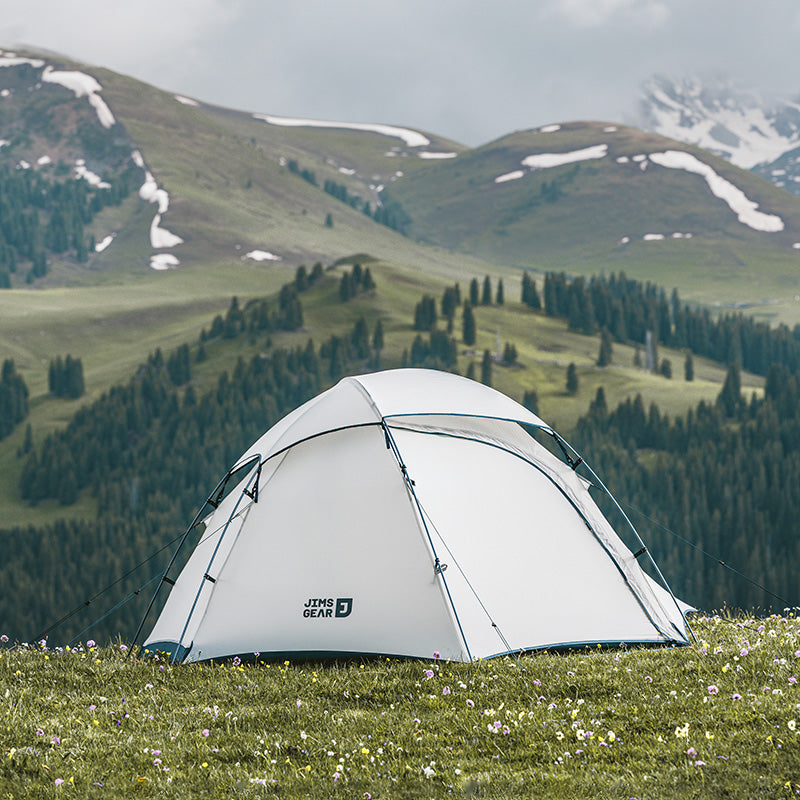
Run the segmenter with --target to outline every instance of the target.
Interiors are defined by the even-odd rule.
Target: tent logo
[[[309,598],[304,605],[303,612],[303,617],[308,618],[330,618],[334,617],[341,618],[349,616],[352,611],[353,603],[353,598]]]

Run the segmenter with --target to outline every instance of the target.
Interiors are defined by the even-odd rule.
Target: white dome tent
[[[633,555],[601,513],[558,435],[533,413],[495,390],[456,375],[428,370],[404,369],[346,378],[283,418],[248,449],[221,482],[183,539],[202,517],[202,536],[176,580],[167,568],[160,586],[171,585],[169,597],[143,648],[169,652],[175,661],[200,661],[233,657],[312,659],[371,655],[469,660],[534,649],[614,644],[687,644],[690,633],[684,619],[685,606],[641,569],[637,559],[648,554],[644,546]],[[523,425],[553,436],[567,457],[566,464],[538,443]]]

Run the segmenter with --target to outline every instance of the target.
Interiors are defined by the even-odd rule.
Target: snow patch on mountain
[[[111,189],[111,184],[102,180],[100,176],[88,169],[85,165],[84,159],[78,159],[75,164],[74,171],[75,177],[86,180],[91,186],[98,188],[107,189]],[[48,161],[44,162],[40,158],[37,163],[50,163],[48,156]]]
[[[506,173],[495,178],[494,181],[496,184],[503,183],[515,180],[521,179],[527,173],[522,170],[515,170],[508,173]]]
[[[607,155],[608,147],[606,144],[600,144],[578,150],[562,153],[546,153],[533,155],[529,156],[522,160],[522,165],[535,169],[550,168],[580,161],[603,158]]]
[[[736,215],[740,222],[757,231],[770,232],[778,232],[784,230],[784,222],[779,216],[758,211],[758,204],[747,198],[743,191],[716,173],[711,167],[685,151],[665,151],[665,152],[649,154],[649,160],[664,168],[683,170],[703,177],[714,195],[725,202]]]
[[[112,127],[116,121],[110,109],[100,95],[102,87],[98,81],[88,74],[77,71],[58,71],[49,65],[44,68],[41,77],[42,81],[61,85],[74,93],[77,98],[86,96],[96,112],[101,125],[107,129]]]
[[[430,140],[421,133],[410,129],[381,124],[357,123],[338,122],[284,117],[262,114],[252,114],[254,119],[260,120],[272,125],[292,127],[309,127],[343,129],[376,133],[402,139],[408,147],[430,146]]]
[[[108,235],[100,242],[95,244],[95,252],[100,253],[107,249],[113,241],[117,233],[113,233]]]
[[[260,250],[254,250],[245,254],[241,259],[249,259],[257,262],[266,261],[278,261],[282,260],[280,256],[274,254],[268,251]]]
[[[169,253],[151,254],[150,261],[150,267],[155,270],[160,271],[168,270],[173,267],[179,266],[180,262],[178,258],[173,254]]]
[[[166,190],[160,187],[152,174],[146,166],[140,151],[136,150],[131,154],[135,164],[145,171],[145,181],[139,189],[139,197],[144,201],[158,204],[158,211],[151,222],[150,231],[150,238],[151,246],[156,249],[171,248],[185,242],[182,238],[161,226],[162,217],[169,209],[169,195]]]
[[[701,147],[744,169],[751,170],[778,185],[800,195],[800,188],[795,185],[800,174],[794,155],[800,152],[800,103],[796,100],[766,100],[756,92],[743,90],[719,81],[702,82],[693,78],[675,79],[656,75],[642,87],[637,118],[633,121],[637,126],[683,142]],[[784,174],[776,174],[776,170],[784,169]]]
[[[38,69],[44,67],[45,63],[43,60],[37,59],[32,59],[23,57],[19,57],[14,53],[6,51],[0,50],[0,68],[20,66],[26,64]]]
[[[178,102],[185,105],[195,107],[199,107],[200,103],[194,99],[190,98],[180,95],[174,95],[174,99]]]
[[[531,170],[546,169],[587,160],[605,158],[609,147],[605,144],[599,144],[578,150],[559,153],[544,153],[527,156],[521,161],[521,165]],[[520,179],[525,176],[526,171],[517,169],[493,178],[496,185]],[[555,130],[559,126],[546,126]]]

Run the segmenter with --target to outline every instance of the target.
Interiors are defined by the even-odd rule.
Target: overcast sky
[[[796,0],[432,0],[407,0],[403,3],[357,0],[38,0],[34,2],[0,0],[0,48],[23,44],[62,53],[89,64],[104,66],[175,92],[240,110],[329,120],[391,123],[424,130],[475,146],[516,130],[581,118],[621,122],[630,119],[639,85],[653,73],[729,77],[744,86],[795,98],[800,97],[800,2]]]

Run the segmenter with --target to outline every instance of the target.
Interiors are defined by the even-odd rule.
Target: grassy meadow
[[[791,614],[764,619],[701,617],[692,621],[696,642],[687,648],[587,650],[569,654],[541,653],[461,664],[439,661],[433,653],[428,661],[371,660],[324,664],[252,661],[172,666],[152,654],[129,654],[120,643],[99,647],[90,641],[71,650],[49,650],[43,645],[4,645],[0,652],[0,798],[96,797],[391,798],[481,797],[486,798],[771,798],[800,796],[800,622]]]

